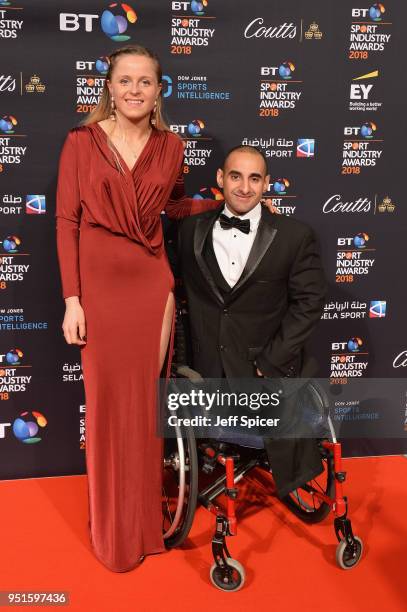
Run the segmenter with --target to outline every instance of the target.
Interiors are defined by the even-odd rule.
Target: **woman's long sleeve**
[[[210,210],[218,208],[220,202],[210,199],[194,199],[186,196],[182,169],[181,169],[169,199],[165,208],[165,211],[169,218],[174,219],[179,219]]]
[[[79,264],[79,227],[81,215],[81,205],[78,176],[77,145],[77,132],[73,130],[68,134],[61,153],[59,165],[56,207],[57,248],[63,294],[64,298],[81,295]]]

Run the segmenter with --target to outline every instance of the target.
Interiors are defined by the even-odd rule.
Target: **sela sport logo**
[[[386,316],[386,301],[380,300],[372,300],[374,301],[370,301],[369,312],[369,318],[385,318]]]
[[[31,194],[33,195],[26,195],[26,210],[25,208],[27,214],[46,214],[46,199],[45,195]]]
[[[314,157],[315,151],[315,139],[310,139],[306,138],[306,139],[301,138],[297,139],[297,143],[296,156],[298,157],[307,158]]]

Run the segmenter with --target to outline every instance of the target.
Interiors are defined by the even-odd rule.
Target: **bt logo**
[[[205,14],[205,10],[209,4],[207,0],[196,1],[198,0],[187,1],[172,1],[172,11],[180,11],[187,12],[190,8],[192,12],[196,15],[201,16]]]
[[[360,135],[362,138],[369,139],[373,138],[374,133],[377,129],[377,125],[370,121],[364,123],[361,127],[344,127],[344,136],[350,136],[354,135],[356,136]]]
[[[348,350],[350,352],[359,352],[360,348],[363,344],[362,338],[357,337],[352,337],[346,342],[333,342],[331,346],[332,346],[332,351],[344,351]]]
[[[125,33],[128,27],[128,23],[134,24],[137,20],[137,16],[134,10],[129,5],[122,3],[114,3],[109,5],[109,8],[113,8],[120,7],[118,15],[114,15],[110,10],[105,10],[102,15],[101,22],[102,31],[113,40],[117,42],[129,41],[130,37]]]
[[[14,132],[14,127],[18,124],[17,120],[14,116],[10,115],[4,115],[4,116],[0,118],[0,132],[2,132],[6,134],[13,134]]]
[[[16,438],[22,442],[27,444],[31,444],[40,442],[42,438],[38,434],[41,428],[45,428],[47,424],[47,419],[43,414],[37,411],[27,412],[29,411],[23,411],[13,424],[13,432]]]
[[[127,41],[132,37],[126,34],[129,24],[135,24],[137,20],[137,15],[133,8],[128,4],[115,2],[110,4],[108,9],[104,10],[100,18],[100,23],[103,33],[116,42],[122,42]],[[99,19],[99,15],[89,14],[60,13],[60,30],[69,32],[78,31],[83,25],[86,32],[92,32],[94,21]]]
[[[382,16],[385,11],[385,6],[381,3],[375,3],[368,9],[356,8],[352,9],[352,17],[359,18],[365,18],[368,16],[373,21],[378,22],[382,20]]]
[[[95,61],[82,61],[80,60],[76,62],[76,70],[81,71],[91,71],[95,68],[100,74],[105,75],[107,74],[109,67],[109,61],[107,56],[101,56]]]
[[[280,195],[285,195],[290,184],[289,180],[286,178],[278,178],[278,179],[273,182],[273,180],[270,184],[270,189],[272,188],[275,194]]]
[[[369,239],[369,235],[364,232],[360,232],[360,233],[353,237],[349,237],[343,238],[342,237],[338,238],[337,245],[344,247],[350,247],[354,246],[361,249],[365,247]]]
[[[202,135],[202,131],[205,126],[204,122],[198,119],[192,121],[188,124],[171,125],[170,128],[174,133],[189,137],[187,136],[197,138]]]
[[[295,69],[295,65],[290,61],[286,61],[288,62],[284,62],[279,66],[265,66],[261,67],[261,76],[273,76],[279,75],[283,80],[288,80],[292,78],[292,74]]]
[[[11,423],[0,423],[0,439],[4,439],[6,434],[6,427],[10,427],[11,425]]]
[[[82,14],[64,13],[60,13],[60,31],[77,31],[81,25],[79,20],[83,20],[86,33],[87,32],[93,32],[93,20],[99,19],[99,15]]]
[[[21,360],[23,356],[23,352],[20,349],[16,348],[15,349],[11,349],[5,354],[0,354],[0,363],[2,364],[7,363],[8,366],[12,366],[19,365],[21,364]]]
[[[203,187],[192,197],[195,199],[213,199],[217,201],[223,201],[224,197],[222,193],[218,188],[214,187]]]
[[[17,253],[21,244],[21,239],[18,237],[14,235],[10,235],[5,238],[2,242],[3,249],[8,253]]]

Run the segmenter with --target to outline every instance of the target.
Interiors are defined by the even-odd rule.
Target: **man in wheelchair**
[[[179,247],[182,276],[187,296],[193,355],[192,367],[204,378],[239,378],[262,377],[281,379],[313,376],[312,363],[305,355],[304,347],[322,313],[325,294],[325,282],[317,243],[311,228],[298,220],[270,212],[261,204],[262,194],[268,190],[270,178],[265,157],[255,147],[239,146],[228,152],[223,167],[217,171],[217,183],[224,193],[225,204],[216,210],[187,218],[182,223],[179,234]],[[282,497],[322,472],[321,453],[316,439],[308,438],[263,439],[264,445],[276,485],[278,496]],[[287,422],[296,418],[295,396],[285,401],[284,410]]]

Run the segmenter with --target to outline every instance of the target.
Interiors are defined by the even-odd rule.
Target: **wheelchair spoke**
[[[284,503],[298,516],[306,522],[311,523],[315,523],[321,521],[328,515],[331,510],[331,506],[325,501],[318,496],[320,495],[327,496],[332,499],[334,492],[333,457],[329,454],[325,454],[322,458],[324,470],[321,474],[297,489],[288,494],[284,499]]]
[[[321,493],[324,493],[324,487],[321,486],[316,480],[312,480],[312,488],[316,489],[317,487]]]
[[[166,493],[165,487],[163,487],[162,490],[163,495],[165,499],[165,504],[169,518],[170,522],[170,525],[173,521],[173,516],[171,510],[170,511],[169,499],[168,495]],[[163,517],[163,524],[164,526],[165,518],[165,514]]]

